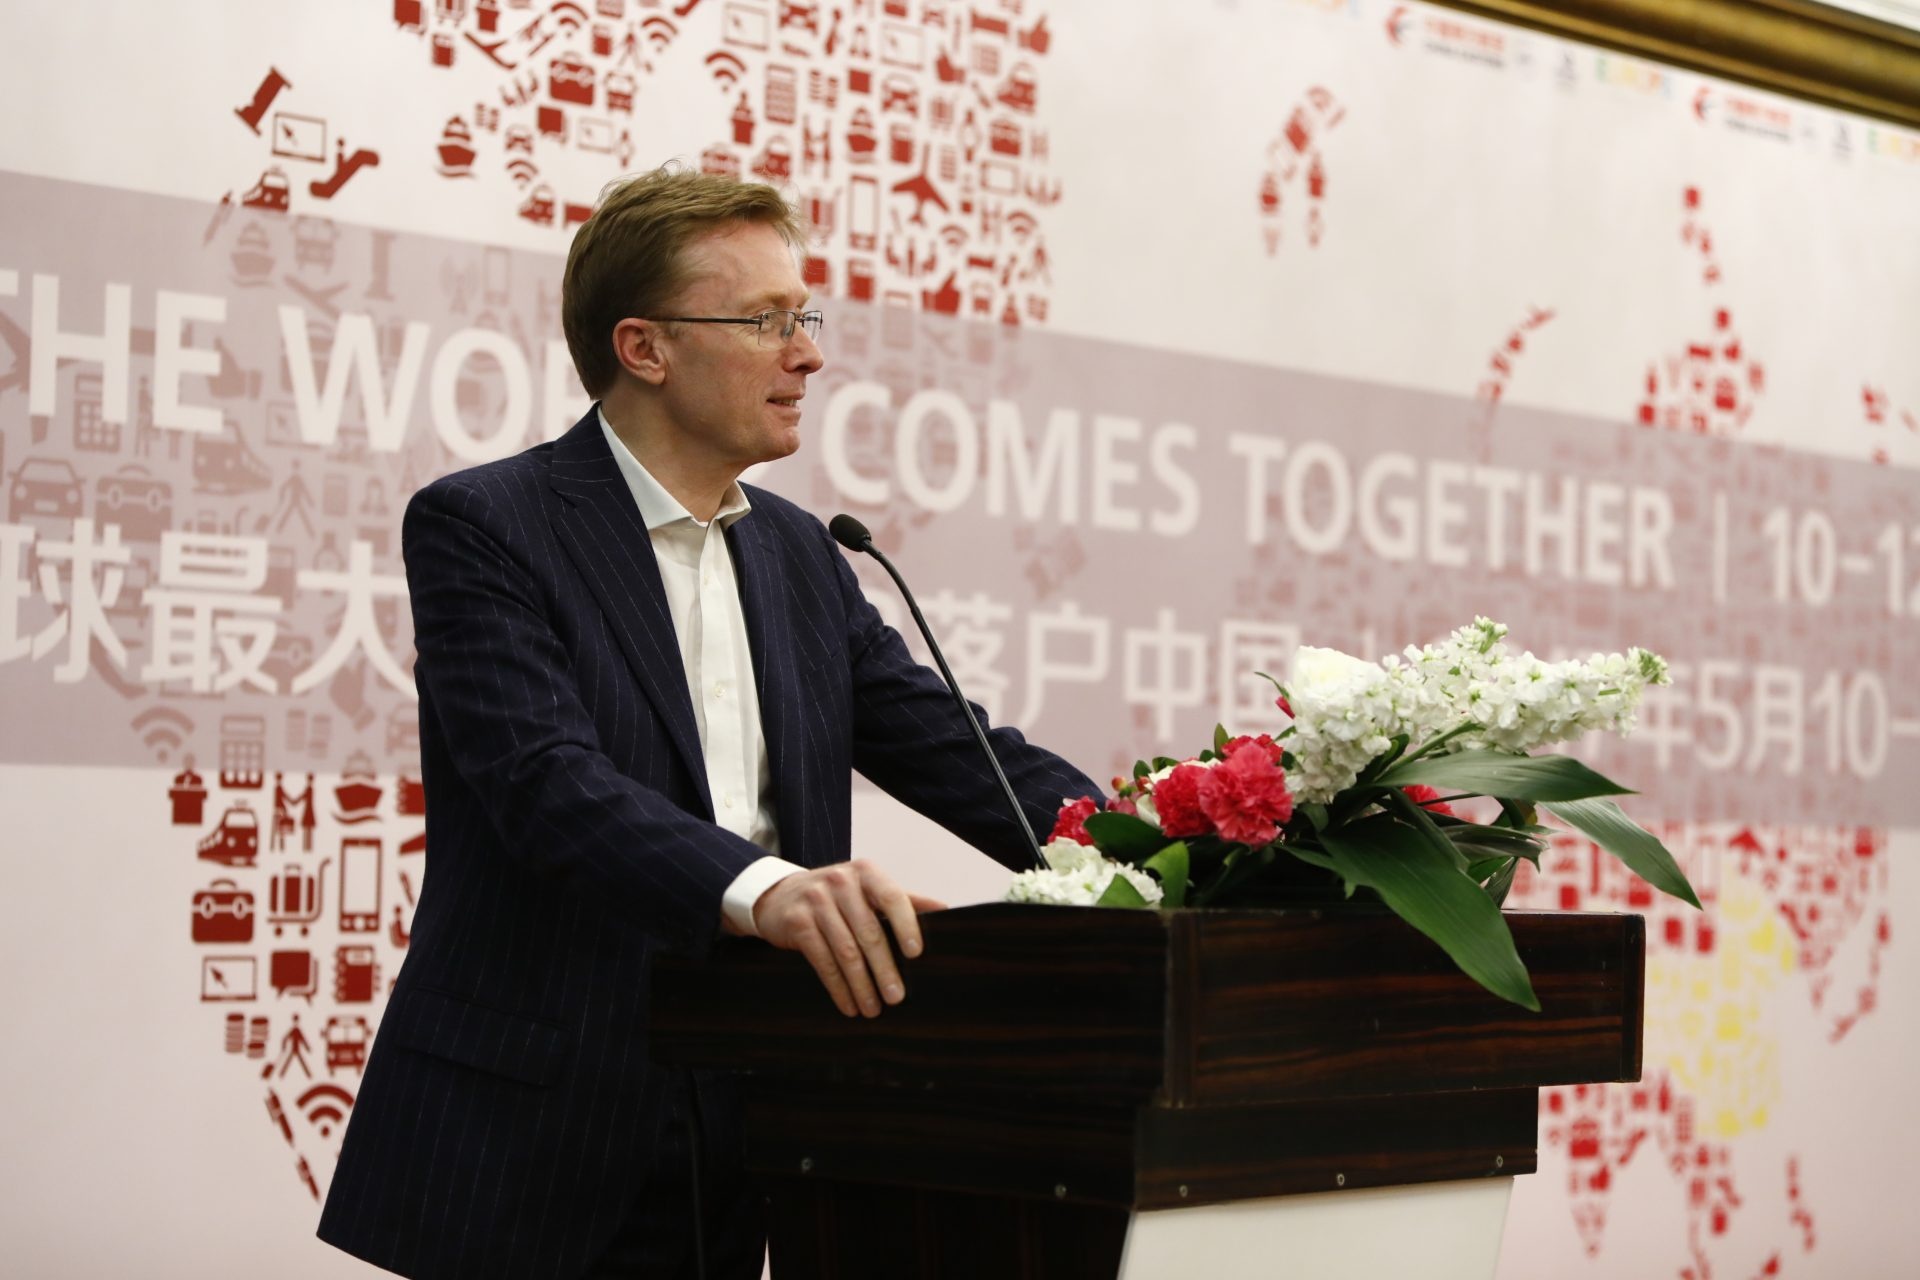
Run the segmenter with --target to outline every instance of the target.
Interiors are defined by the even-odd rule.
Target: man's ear
[[[648,385],[659,386],[666,378],[666,358],[659,344],[663,334],[660,326],[652,321],[630,317],[621,320],[613,329],[612,339],[616,356],[625,370]]]

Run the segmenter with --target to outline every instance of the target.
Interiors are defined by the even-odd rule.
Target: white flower
[[[1052,840],[1040,850],[1050,869],[1066,872],[1077,870],[1084,862],[1101,860],[1102,856],[1097,848],[1065,837],[1060,837]]]
[[[1418,705],[1409,698],[1400,672],[1330,649],[1304,646],[1295,652],[1287,689],[1295,729],[1285,745],[1295,761],[1287,783],[1297,802],[1323,803],[1351,784],[1366,764],[1390,745],[1391,736],[1418,722]]]
[[[1384,673],[1378,665],[1333,649],[1301,645],[1295,651],[1288,686],[1289,697],[1297,712],[1301,704],[1312,705],[1341,701],[1377,683]]]
[[[1410,751],[1470,721],[1482,727],[1448,740],[1445,750],[1488,748],[1522,754],[1600,729],[1628,733],[1646,686],[1667,683],[1666,664],[1656,655],[1635,648],[1626,654],[1594,655],[1587,661],[1545,662],[1526,652],[1514,657],[1504,644],[1505,626],[1481,617],[1437,645],[1413,647],[1376,665],[1330,649],[1303,647],[1297,651],[1288,686],[1295,728],[1286,746],[1296,761],[1288,785],[1301,803],[1326,802],[1346,788],[1395,735],[1406,735]]]
[[[1142,870],[1106,859],[1095,849],[1072,842],[1053,841],[1043,851],[1050,865],[1046,868],[1020,872],[1013,877],[1005,896],[1005,901],[1059,905],[1093,906],[1104,893],[1115,874],[1125,876],[1150,907],[1162,901],[1163,891],[1157,880]],[[1059,847],[1068,843],[1076,853]]]

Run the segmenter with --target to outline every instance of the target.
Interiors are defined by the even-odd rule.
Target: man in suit
[[[878,617],[824,526],[788,501],[737,482],[743,469],[797,450],[806,380],[824,362],[796,258],[805,240],[795,213],[772,188],[662,170],[614,188],[575,238],[565,272],[562,313],[571,353],[596,407],[558,441],[431,483],[409,503],[402,536],[415,622],[429,865],[408,951],[376,1040],[319,1229],[321,1237],[373,1263],[412,1276],[688,1276],[699,1236],[711,1280],[758,1277],[763,1245],[759,1201],[740,1169],[736,1109],[725,1081],[655,1066],[647,1060],[646,979],[657,949],[703,953],[724,930],[803,952],[842,1014],[873,1017],[906,993],[882,920],[909,959],[921,949],[915,909],[932,909],[870,863],[850,860],[850,775],[853,769],[1011,867],[1031,856],[946,688]],[[1078,770],[1000,728],[994,746],[1032,824],[1044,831],[1062,799],[1099,792]]]

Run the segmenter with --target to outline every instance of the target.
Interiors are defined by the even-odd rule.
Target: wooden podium
[[[802,958],[753,941],[726,942],[709,963],[663,961],[652,978],[652,1039],[657,1060],[742,1073],[748,1165],[768,1182],[773,1280],[1028,1276],[1049,1279],[1413,1274],[1491,1276],[1512,1176],[1536,1169],[1537,1089],[1550,1084],[1636,1080],[1640,1073],[1645,924],[1635,915],[1507,912],[1543,1010],[1538,1015],[1496,999],[1460,973],[1437,947],[1383,909],[1142,911],[991,904],[922,916],[925,956],[904,966],[909,998],[875,1020],[843,1018]]]

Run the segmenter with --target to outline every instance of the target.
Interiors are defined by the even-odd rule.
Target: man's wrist
[[[775,884],[790,875],[805,869],[801,866],[773,856],[766,856],[755,861],[739,874],[724,892],[722,904],[724,918],[740,935],[758,937],[759,933],[754,916],[754,908],[762,895]]]

